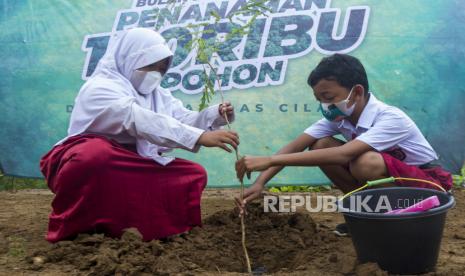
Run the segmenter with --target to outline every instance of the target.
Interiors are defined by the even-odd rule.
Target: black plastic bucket
[[[394,274],[418,274],[433,271],[437,261],[447,211],[456,204],[451,194],[429,189],[398,187],[388,188],[371,189],[358,192],[342,200],[342,204],[338,208],[343,214],[348,226],[357,255],[358,259],[361,263],[368,262],[376,262],[382,269]],[[440,206],[423,212],[399,214],[384,214],[387,201],[392,209],[405,208],[435,194],[439,199]],[[365,204],[373,211],[378,207],[378,213],[367,210],[357,208],[356,203],[365,200]]]

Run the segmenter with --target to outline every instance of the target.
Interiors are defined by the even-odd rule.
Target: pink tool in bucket
[[[427,211],[427,210],[431,209],[440,205],[440,202],[437,196],[431,196],[413,205],[403,209],[399,209],[386,212],[385,214],[395,214],[410,213]]]

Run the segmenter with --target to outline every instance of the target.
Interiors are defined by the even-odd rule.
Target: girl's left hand
[[[238,177],[242,182],[242,180],[245,174],[247,174],[248,179],[250,179],[250,175],[252,171],[263,171],[267,169],[272,166],[271,157],[261,157],[249,156],[245,156],[238,160],[235,165],[237,178]]]
[[[224,114],[226,113],[228,120],[231,121],[231,120],[234,116],[234,108],[230,102],[229,101],[225,101],[224,103],[219,105],[219,113],[224,119]]]

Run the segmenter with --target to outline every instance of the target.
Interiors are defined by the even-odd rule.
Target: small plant
[[[230,32],[225,35],[223,39],[219,39],[215,36],[205,40],[203,34],[212,34],[214,31],[210,29],[203,29],[211,23],[207,23],[189,24],[188,27],[194,30],[194,35],[192,40],[184,46],[187,52],[196,51],[196,58],[203,66],[203,71],[202,78],[204,86],[199,106],[199,110],[202,110],[208,106],[215,94],[215,81],[219,92],[220,90],[222,102],[225,102],[221,88],[221,82],[218,76],[216,67],[212,64],[210,59],[219,51],[222,44],[236,36],[242,36],[246,35],[250,32],[250,28],[257,18],[262,15],[267,16],[266,12],[272,11],[264,4],[268,1],[262,0],[250,1],[234,12],[228,15],[228,19],[231,24],[234,20],[242,22],[242,25],[236,23]],[[221,19],[220,15],[212,10],[211,14],[214,19],[214,24],[218,24]],[[244,16],[251,16],[247,21],[240,18]]]
[[[453,175],[453,182],[455,187],[465,187],[465,166],[461,169],[460,174],[461,175]]]
[[[248,34],[252,25],[257,18],[262,15],[267,16],[266,13],[272,11],[264,5],[269,0],[255,0],[247,2],[237,10],[229,14],[227,19],[236,26],[229,32],[225,35],[224,39],[219,40],[216,35],[208,39],[204,39],[204,34],[211,34],[215,32],[210,29],[205,29],[210,23],[189,24],[188,27],[194,31],[192,40],[183,48],[188,52],[195,51],[197,60],[202,64],[203,68],[202,78],[204,85],[199,105],[199,110],[206,109],[213,98],[217,88],[221,96],[221,103],[224,103],[224,96],[221,87],[221,81],[217,73],[217,68],[212,64],[211,60],[214,55],[220,49],[220,45],[224,43],[233,37]],[[248,254],[246,244],[244,216],[241,216],[241,222],[242,244],[248,273],[252,273],[250,260]],[[180,9],[185,2],[183,2],[179,5],[176,5],[176,0],[171,0],[167,3],[170,9]],[[218,24],[221,19],[219,14],[212,11],[211,14],[214,19],[214,24]],[[244,191],[244,184],[242,179],[240,182],[240,198],[242,202]],[[231,129],[230,123],[225,112],[224,117],[226,121],[228,129]],[[238,148],[236,148],[235,153],[236,161],[240,159]],[[237,21],[242,23],[233,22],[233,20]]]
[[[271,192],[276,193],[297,192],[317,192],[328,191],[332,188],[328,185],[323,185],[321,186],[280,186],[272,187],[267,191]]]

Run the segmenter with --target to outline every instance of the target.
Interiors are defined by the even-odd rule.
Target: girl
[[[159,85],[170,64],[173,54],[160,34],[152,30],[137,28],[117,35],[91,77],[82,87],[75,101],[68,131],[68,136],[59,142],[41,160],[40,165],[49,187],[55,193],[46,239],[51,242],[71,238],[82,232],[102,232],[113,237],[119,237],[125,228],[136,227],[146,241],[184,232],[201,223],[200,208],[200,198],[207,181],[206,171],[199,164],[165,155],[173,148],[180,148],[194,152],[201,146],[219,147],[231,153],[229,145],[235,148],[239,143],[238,135],[233,131],[218,130],[226,123],[225,114],[231,122],[234,116],[233,107],[228,103],[211,107],[200,112],[194,112],[184,108],[182,103]]]

